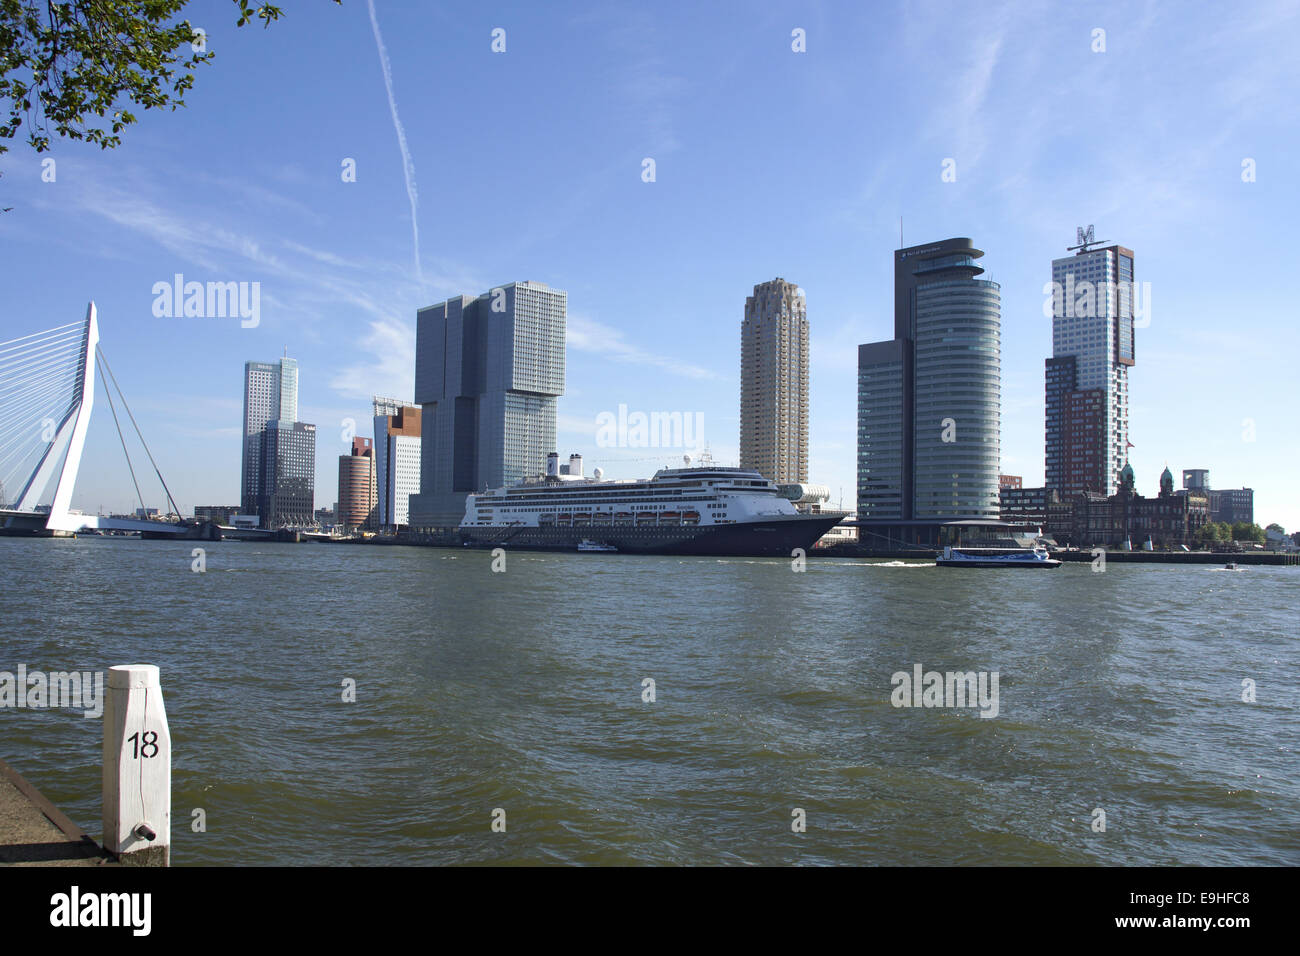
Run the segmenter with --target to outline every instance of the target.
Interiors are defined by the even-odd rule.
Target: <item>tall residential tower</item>
[[[1092,227],[1079,229],[1076,255],[1052,260],[1053,356],[1046,360],[1046,410],[1045,485],[1065,497],[1088,491],[1109,496],[1117,492],[1120,473],[1129,459],[1129,394],[1128,371],[1135,363],[1134,323],[1138,288],[1134,283],[1134,253],[1118,244],[1093,249]]]
[[[740,467],[756,469],[761,475],[782,485],[808,482],[808,461],[809,329],[804,295],[797,286],[779,278],[754,286],[753,294],[746,299],[741,342]]]

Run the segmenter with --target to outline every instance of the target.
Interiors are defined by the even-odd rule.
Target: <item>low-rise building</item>
[[[220,525],[228,526],[232,524],[232,516],[240,513],[239,505],[221,506],[205,506],[195,505],[194,515],[197,520],[209,522]]]
[[[1166,468],[1161,477],[1159,494],[1151,499],[1135,493],[1132,467],[1127,463],[1121,473],[1119,491],[1110,497],[1087,491],[1048,506],[1047,533],[1060,544],[1082,548],[1100,547],[1141,549],[1149,544],[1154,550],[1171,550],[1180,546],[1191,546],[1197,533],[1210,519],[1209,500],[1204,494],[1189,489],[1178,495],[1174,492],[1172,473]]]
[[[1027,525],[1035,524],[1041,527],[1047,527],[1050,507],[1061,502],[1057,490],[1044,487],[1024,488],[1017,484],[1003,486],[1000,490],[1000,517],[1002,521],[1013,522]]]

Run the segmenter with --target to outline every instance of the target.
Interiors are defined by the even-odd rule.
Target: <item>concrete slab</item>
[[[9,765],[0,759],[0,865],[31,866],[86,866],[117,865],[107,853]]]

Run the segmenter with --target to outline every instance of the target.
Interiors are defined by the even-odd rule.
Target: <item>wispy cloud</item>
[[[628,342],[621,331],[581,315],[570,314],[567,319],[567,345],[578,350],[597,354],[615,361],[656,367],[681,376],[697,379],[715,379],[720,377],[714,371],[684,362],[674,357],[655,354]]]
[[[368,360],[346,366],[332,378],[330,384],[341,396],[368,400],[376,394],[408,399],[414,394],[414,360],[415,334],[412,326],[396,320],[377,320],[369,323],[368,331],[357,344],[370,356]]]

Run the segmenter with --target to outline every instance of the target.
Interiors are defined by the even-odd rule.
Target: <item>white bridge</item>
[[[84,320],[0,343],[0,533],[66,535],[92,529],[148,532],[155,535],[193,536],[195,526],[143,520],[102,517],[77,513],[70,506],[94,401],[96,367],[100,365],[109,373],[104,387],[125,453],[126,443],[108,383],[117,384],[100,350],[95,304],[91,302]],[[128,452],[127,460],[139,498],[139,485]],[[135,420],[118,388],[124,410],[134,426]],[[47,507],[43,503],[52,484],[54,491]]]

